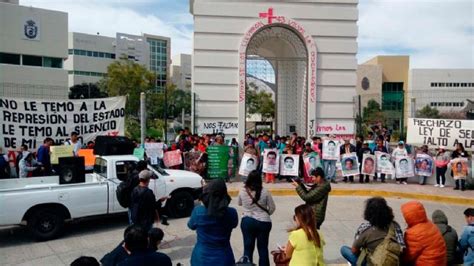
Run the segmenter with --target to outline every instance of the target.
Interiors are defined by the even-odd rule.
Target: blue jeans
[[[255,243],[257,240],[257,247],[259,255],[259,266],[270,266],[268,249],[269,235],[271,230],[272,224],[271,222],[262,222],[250,217],[243,217],[241,223],[241,230],[243,235],[244,247],[244,256],[247,256],[253,263],[253,252],[255,247]]]
[[[340,250],[341,254],[352,266],[356,266],[357,265],[358,255],[357,255],[353,253],[351,248],[347,246],[342,246]],[[365,260],[362,264],[363,266],[367,265],[366,264]]]
[[[335,180],[336,168],[336,161],[334,160],[323,160],[323,164],[324,170],[326,177],[327,180]]]

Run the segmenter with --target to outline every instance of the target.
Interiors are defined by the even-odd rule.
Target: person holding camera
[[[312,178],[313,185],[308,188],[305,185],[300,179],[293,179],[293,184],[296,188],[296,192],[305,203],[311,205],[314,211],[316,217],[317,229],[319,230],[321,225],[324,221],[325,215],[328,199],[329,192],[331,191],[331,186],[329,182],[325,178],[324,170],[320,166],[310,172],[311,180]]]

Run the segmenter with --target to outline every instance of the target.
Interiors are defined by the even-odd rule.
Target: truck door
[[[166,190],[166,186],[165,179],[161,174],[154,169],[153,168],[149,168],[149,170],[153,171],[154,177],[154,178],[150,180],[150,183],[149,188],[153,190],[154,193],[157,200],[158,200],[163,197],[167,196]]]
[[[115,172],[114,178],[110,178],[109,181],[110,186],[109,187],[109,196],[110,212],[119,212],[126,211],[126,208],[123,208],[118,201],[116,195],[116,189],[119,184],[127,179],[131,173],[131,171],[135,168],[137,161],[129,161],[123,160],[125,161],[116,161],[114,170]]]

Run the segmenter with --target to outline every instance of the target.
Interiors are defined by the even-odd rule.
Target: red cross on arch
[[[274,18],[278,18],[275,16],[273,16],[273,8],[268,8],[268,11],[266,12],[259,13],[259,17],[262,18],[267,18],[268,20],[268,24],[271,24]]]

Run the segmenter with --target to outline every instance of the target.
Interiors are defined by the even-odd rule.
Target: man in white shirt
[[[74,146],[73,150],[74,156],[78,156],[78,150],[82,148],[82,144],[77,132],[72,132],[70,136],[70,139],[65,142],[64,145],[72,145]]]

